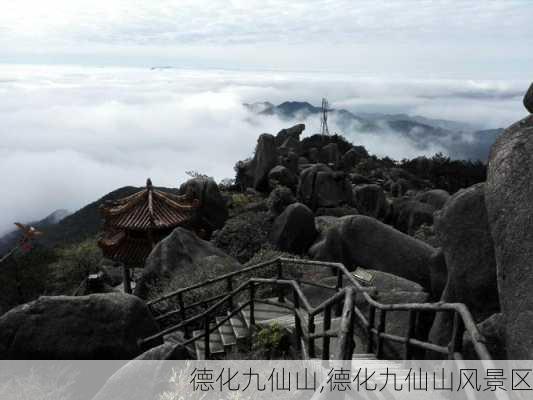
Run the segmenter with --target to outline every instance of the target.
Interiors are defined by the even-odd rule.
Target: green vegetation
[[[0,285],[2,289],[2,296],[0,296],[0,314],[17,305],[32,301],[42,295],[71,295],[85,277],[89,274],[98,271],[102,257],[101,252],[96,243],[96,238],[91,238],[78,243],[70,244],[60,248],[52,249],[38,244],[30,251],[26,253],[18,252],[1,266],[0,277]]]
[[[290,344],[289,333],[278,323],[274,323],[259,330],[255,335],[255,339],[253,342],[253,351],[262,356],[257,359],[275,359],[287,357],[290,350]]]
[[[98,271],[102,260],[102,254],[97,244],[95,239],[87,239],[80,243],[68,246],[57,251],[57,260],[48,266],[47,287],[48,295],[71,294],[88,275]]]

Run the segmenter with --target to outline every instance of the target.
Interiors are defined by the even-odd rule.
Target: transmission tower
[[[321,122],[321,134],[329,136],[329,130],[327,122],[329,104],[326,98],[322,98]]]

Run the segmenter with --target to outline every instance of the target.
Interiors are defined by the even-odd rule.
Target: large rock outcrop
[[[368,153],[367,153],[365,148],[361,146],[356,146],[345,152],[341,158],[341,166],[344,170],[348,171],[355,167],[361,160],[368,157]]]
[[[341,262],[349,269],[353,269],[358,266],[390,273],[421,284],[428,291],[430,287],[430,265],[432,257],[435,252],[434,248],[370,217],[357,215],[340,218],[338,223],[328,229],[326,235],[325,240],[313,246],[314,258],[321,260]]]
[[[351,204],[353,199],[351,185],[347,177],[343,172],[333,171],[327,166],[323,164],[317,164],[304,170],[300,175],[300,184],[298,190],[299,197],[301,201],[313,210],[322,207],[336,207],[345,204]]]
[[[489,159],[487,178],[485,190],[485,200],[488,212],[488,218],[495,247],[498,287],[501,309],[505,319],[507,350],[510,359],[533,359],[533,351],[533,284],[532,264],[533,256],[533,114],[506,129],[493,145]]]
[[[189,180],[180,186],[180,193],[189,196],[199,201],[199,207],[196,211],[201,223],[208,232],[208,236],[213,231],[222,227],[228,218],[228,212],[225,199],[222,196],[216,183],[213,179],[205,177],[198,177]]]
[[[485,340],[485,343],[492,358],[496,360],[507,360],[508,358],[506,350],[505,335],[505,319],[501,313],[498,313],[491,316],[485,320],[477,324],[477,328]],[[463,339],[463,354],[465,359],[476,359],[479,357],[476,353],[470,336],[465,332]]]
[[[365,215],[380,219],[386,216],[388,209],[388,205],[384,191],[379,185],[375,184],[356,185],[353,189],[354,201],[358,211]]]
[[[163,282],[182,277],[183,287],[196,283],[195,278],[205,277],[206,269],[211,268],[214,273],[216,265],[224,265],[226,270],[236,270],[242,267],[236,260],[225,253],[210,242],[200,239],[191,231],[178,227],[168,236],[158,243],[147,258],[144,271],[136,283],[134,294],[144,299],[152,292],[157,292],[156,288]]]
[[[288,128],[286,128],[279,131],[276,136],[276,144],[278,147],[283,145],[289,139],[294,140],[298,142],[300,140],[300,136],[305,129],[305,124],[298,124]]]
[[[431,225],[433,224],[433,214],[435,209],[431,204],[419,202],[420,201],[413,200],[407,197],[408,198],[399,198],[394,200],[391,207],[391,213],[390,218],[393,225],[399,230],[412,236],[422,224]]]
[[[144,302],[135,296],[119,293],[109,293],[75,297],[65,296],[42,297],[32,302],[16,307],[0,317],[0,358],[5,359],[130,359],[143,353],[137,341],[158,332],[158,326]]]
[[[253,187],[258,190],[263,191],[268,190],[268,174],[273,167],[275,167],[278,162],[278,155],[275,136],[268,134],[263,134],[259,136],[253,160],[252,158],[250,167],[253,172]]]
[[[340,163],[340,158],[338,145],[335,143],[331,143],[324,146],[320,151],[319,155],[321,162],[332,167],[336,169]]]
[[[484,184],[480,183],[466,189],[461,190],[452,196],[441,211],[436,213],[435,230],[445,256],[447,268],[447,281],[441,300],[447,302],[456,302],[465,303],[476,321],[480,321],[499,311],[498,292],[496,278],[496,267],[493,243],[489,227],[487,213],[485,206]],[[432,330],[431,337],[434,342],[440,344],[447,344],[451,336],[452,321],[451,316],[446,313],[438,313]]]
[[[447,202],[451,195],[446,191],[441,189],[433,189],[421,193],[415,196],[415,200],[424,203],[428,204],[434,207],[435,210],[439,210],[443,208],[445,203]]]
[[[529,88],[524,97],[523,102],[524,105],[527,110],[531,113],[533,113],[533,83],[532,83]]]
[[[283,166],[279,165],[271,169],[268,175],[269,187],[273,189],[281,185],[289,188],[295,191],[298,183],[298,178],[291,170]]]
[[[300,254],[306,252],[309,247],[313,242],[317,234],[315,227],[315,220],[312,212],[306,205],[299,203],[295,203],[288,206],[274,221],[270,235],[270,241],[281,250],[293,253]]]

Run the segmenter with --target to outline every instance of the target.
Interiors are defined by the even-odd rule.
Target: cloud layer
[[[282,121],[274,117],[258,117],[249,113],[242,103],[266,100],[278,103],[288,100],[309,101],[317,105],[322,95],[328,95],[332,106],[358,112],[404,112],[432,117],[457,119],[484,128],[505,126],[524,115],[520,101],[525,82],[382,80],[335,74],[323,74],[161,69],[4,66],[0,70],[0,93],[3,100],[0,106],[0,171],[5,189],[0,199],[0,232],[7,230],[16,219],[26,221],[42,217],[58,208],[76,209],[122,185],[142,185],[149,176],[157,185],[176,186],[186,178],[185,171],[197,170],[220,179],[232,176],[235,162],[251,155],[258,135],[264,132],[275,133],[286,126],[300,121]],[[390,132],[385,136],[359,135],[355,126],[352,132],[346,132],[353,140],[367,146],[370,152],[399,158],[440,151],[436,146],[420,151]],[[319,120],[307,120],[306,135],[318,132]],[[332,130],[339,130],[332,119]]]
[[[509,79],[529,79],[533,55],[530,50],[533,44],[533,4],[527,1],[515,0],[488,0],[481,2],[450,0],[413,2],[409,0],[398,1],[352,0],[187,0],[18,0],[5,2],[0,13],[0,62],[23,63],[88,63],[100,65],[128,65],[170,64],[197,68],[204,67],[333,71],[420,77],[467,77]]]

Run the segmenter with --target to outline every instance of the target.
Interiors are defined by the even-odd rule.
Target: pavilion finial
[[[148,178],[146,182],[146,187],[149,189],[153,188],[152,187],[152,182],[150,178]]]

